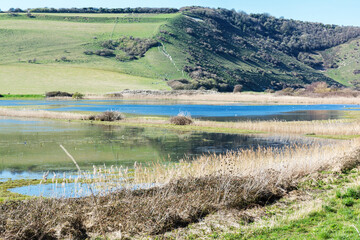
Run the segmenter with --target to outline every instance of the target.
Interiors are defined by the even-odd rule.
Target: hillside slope
[[[286,87],[300,87],[315,81],[325,81],[333,85],[340,85],[346,83],[343,81],[338,83],[339,78],[335,78],[330,74],[324,74],[323,68],[315,61],[311,61],[311,54],[338,46],[360,36],[360,29],[353,27],[343,27],[275,18],[264,14],[250,15],[222,9],[190,8],[183,10],[183,15],[171,20],[171,25],[162,26],[162,37],[175,49],[181,49],[186,60],[183,70],[195,81],[191,82],[182,81],[174,83],[175,88],[215,88],[221,91],[231,91],[236,84],[242,84],[246,90],[263,91],[269,88],[277,90]]]
[[[32,93],[37,94],[55,90],[89,93],[102,93],[119,91],[125,89],[170,89],[169,85],[174,89],[216,89],[220,91],[232,91],[235,85],[241,84],[244,90],[261,91],[268,89],[281,89],[287,87],[301,87],[314,81],[325,81],[332,85],[349,85],[351,81],[358,80],[356,70],[360,70],[356,53],[360,29],[355,27],[343,27],[275,18],[265,14],[248,14],[222,9],[213,9],[196,7],[182,8],[178,13],[163,14],[85,13],[0,13],[0,40],[2,44],[0,51],[0,77],[1,93]]]

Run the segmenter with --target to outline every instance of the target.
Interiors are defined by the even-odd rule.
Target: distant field
[[[114,92],[126,89],[167,89],[169,88],[164,81],[148,78],[128,75],[116,72],[106,71],[97,69],[83,68],[68,66],[42,65],[31,64],[15,64],[11,65],[0,65],[0,92],[4,94],[10,93],[11,94],[42,94],[48,91],[58,90],[62,91],[88,93],[101,93]]]
[[[101,42],[111,39],[116,39],[122,36],[130,36],[142,38],[153,38],[159,31],[160,27],[177,14],[44,14],[50,17],[64,17],[68,16],[76,17],[98,18],[102,21],[94,22],[70,21],[54,21],[50,19],[29,18],[24,14],[14,17],[7,14],[0,14],[0,40],[1,44],[0,53],[0,93],[25,94],[36,94],[51,90],[76,91],[90,93],[101,93],[128,88],[133,89],[169,89],[164,79],[180,78],[184,76],[157,47],[150,49],[142,59],[128,62],[120,62],[113,58],[109,58],[84,54],[85,49],[95,51],[101,48]],[[128,16],[135,17],[140,21],[128,22],[115,21],[115,18],[128,18]],[[103,18],[111,19],[110,23],[102,20]],[[34,60],[36,63],[27,63]],[[146,19],[150,21],[141,21]]]
[[[112,18],[119,17],[121,18],[126,17],[145,18],[151,18],[168,19],[172,18],[180,14],[176,13],[162,14],[136,14],[128,13],[130,14],[124,13],[123,14],[117,13],[113,13],[115,14],[109,13],[92,13],[94,14],[88,13],[33,13],[31,14],[37,16],[41,15],[58,16],[67,16],[74,17],[72,16],[89,17],[97,17]]]

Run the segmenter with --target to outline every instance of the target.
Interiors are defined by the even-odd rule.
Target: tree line
[[[9,12],[18,13],[25,12],[30,11],[28,12],[39,13],[175,13],[179,11],[178,9],[174,8],[149,8],[145,7],[129,8],[95,8],[91,7],[81,8],[50,8],[44,7],[46,8],[33,8],[24,10],[19,8],[11,8],[7,11]]]

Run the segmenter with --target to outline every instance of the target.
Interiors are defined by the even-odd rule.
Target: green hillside
[[[128,21],[128,16],[122,15],[105,14],[107,16],[87,16],[88,22],[84,22],[84,19],[69,19],[64,15],[51,14],[47,15],[41,14],[41,19],[36,13],[34,18],[28,18],[25,14],[11,15],[4,13],[0,15],[0,40],[2,44],[0,51],[0,78],[1,92],[16,94],[17,93],[42,93],[53,90],[76,91],[95,93],[104,93],[128,88],[135,89],[170,89],[162,79],[166,77],[180,77],[176,71],[166,71],[162,69],[171,69],[173,64],[156,48],[150,50],[145,57],[137,61],[125,62],[120,62],[114,59],[97,56],[86,56],[83,51],[101,49],[100,45],[104,40],[116,39],[122,36],[130,36],[142,38],[152,38],[158,33],[159,27],[176,15],[172,14],[163,14],[158,16],[153,14],[145,15],[132,15],[135,21]],[[127,21],[123,22],[117,19],[123,16]]]
[[[343,27],[275,18],[264,14],[254,14],[250,15],[222,9],[194,8],[182,8],[178,13],[45,13],[0,13],[0,20],[0,79],[0,93],[23,94],[39,94],[55,90],[89,93],[104,93],[118,91],[125,89],[170,89],[170,85],[174,89],[216,89],[220,91],[232,91],[235,85],[242,84],[245,90],[262,91],[270,88],[275,90],[287,87],[300,87],[315,81],[325,81],[330,84],[349,85],[349,81],[358,80],[354,70],[359,70],[357,46],[357,40],[353,40],[360,36],[360,29],[353,27]]]

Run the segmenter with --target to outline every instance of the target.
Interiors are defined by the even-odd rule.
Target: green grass
[[[20,187],[25,186],[39,184],[40,182],[40,180],[30,179],[23,179],[19,180],[10,180],[3,182],[0,181],[0,203],[4,201],[11,200],[22,200],[27,199],[32,197],[22,195],[17,193],[10,192],[9,189],[12,188]]]
[[[334,58],[334,61],[338,63],[338,68],[329,69],[326,71],[326,75],[343,84],[349,86],[351,80],[359,80],[360,76],[353,73],[354,70],[360,70],[360,48],[358,45],[360,42],[359,38],[348,43],[346,43],[338,46],[324,51],[324,56],[328,55]]]
[[[182,78],[182,73],[177,71],[169,60],[157,47],[153,48],[141,59],[129,62],[120,62],[113,58],[107,58],[94,55],[85,55],[83,51],[88,50],[96,51],[101,48],[100,43],[105,40],[114,39],[124,36],[130,36],[144,38],[151,38],[158,34],[160,27],[179,14],[149,14],[131,15],[141,20],[137,22],[114,22],[114,15],[100,14],[81,15],[69,14],[73,16],[92,18],[98,21],[86,22],[35,18],[33,19],[27,18],[24,14],[17,17],[10,17],[6,14],[0,14],[0,40],[2,44],[0,51],[0,74],[1,94],[42,94],[46,91],[60,90],[69,91],[75,91],[87,93],[101,93],[112,92],[127,89],[170,89],[164,80],[166,78]],[[45,14],[50,17],[62,17],[66,15],[50,14]],[[36,59],[35,63],[28,63],[28,61]],[[61,61],[64,56],[67,61]],[[121,18],[122,14],[115,16]],[[103,22],[102,18],[106,18]]]
[[[168,89],[168,86],[161,80],[135,76],[117,72],[93,68],[78,67],[70,65],[68,66],[59,65],[27,64],[22,64],[0,65],[0,82],[2,94],[25,94],[44,94],[45,92],[58,90],[59,91],[89,93],[103,93],[119,91],[125,89]]]
[[[44,99],[45,97],[45,95],[39,94],[5,94],[4,97],[0,98],[0,100],[17,99]]]
[[[349,188],[342,192],[338,191],[335,196],[333,195],[325,201],[320,210],[314,211],[307,216],[303,218],[275,228],[266,228],[249,233],[228,234],[224,236],[224,239],[234,240],[237,239],[359,239],[359,234],[356,229],[360,229],[359,215],[360,213],[360,187],[355,188]]]
[[[191,132],[197,131],[198,132],[220,133],[239,134],[257,134],[262,133],[264,132],[243,129],[239,129],[222,127],[206,127],[202,126],[184,125],[165,124],[149,123],[127,122],[120,122],[122,121],[114,122],[107,122],[83,120],[79,121],[80,122],[84,122],[93,124],[106,125],[130,126],[139,127],[145,127],[161,129],[178,130],[178,131]]]

